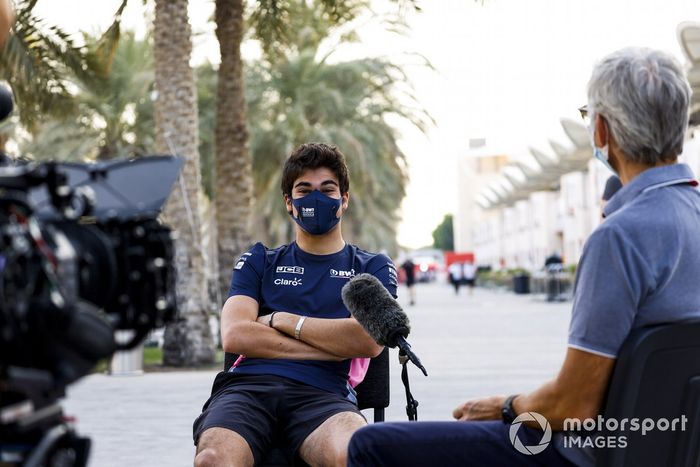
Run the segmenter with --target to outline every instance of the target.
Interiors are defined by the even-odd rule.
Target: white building
[[[570,141],[568,147],[551,141],[551,153],[531,149],[528,158],[517,159],[482,148],[466,155],[460,162],[460,193],[458,211],[455,216],[455,246],[458,251],[474,251],[478,265],[496,268],[523,268],[534,270],[541,268],[546,257],[555,252],[559,253],[566,264],[577,264],[585,241],[601,220],[601,198],[606,181],[611,174],[607,168],[593,158],[588,131],[582,123],[562,118],[561,124]],[[696,174],[700,174],[700,133],[697,128],[700,123],[700,24],[682,23],[678,29],[679,40],[688,60],[688,78],[693,89],[690,120],[691,126],[681,159],[691,167]]]

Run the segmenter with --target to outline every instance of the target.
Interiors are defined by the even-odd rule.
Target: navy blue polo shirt
[[[569,346],[615,359],[623,342],[631,330],[646,325],[680,321],[700,317],[700,290],[697,285],[700,274],[700,196],[692,170],[686,164],[674,164],[645,170],[615,194],[604,209],[605,219],[587,240],[580,260],[575,284],[572,316],[569,333]]]
[[[256,244],[235,263],[229,296],[244,295],[255,299],[259,305],[259,315],[265,315],[277,310],[317,318],[347,318],[351,314],[342,302],[341,289],[355,274],[368,273],[377,277],[392,295],[396,298],[397,286],[396,269],[387,255],[370,253],[348,243],[340,252],[328,255],[316,255],[305,252],[295,242],[269,250],[261,243]],[[339,362],[279,359],[246,358],[229,371],[244,374],[267,374],[285,377],[345,396],[349,393],[347,387],[350,359]]]

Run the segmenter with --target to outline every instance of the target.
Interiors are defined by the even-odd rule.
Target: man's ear
[[[293,215],[293,206],[291,200],[291,196],[287,194],[284,194],[283,197],[285,202],[285,206],[288,213],[288,214]]]
[[[350,196],[349,192],[344,193],[341,198],[342,202],[342,207],[344,211],[348,209]]]
[[[609,143],[609,133],[608,124],[604,117],[599,114],[595,114],[595,123],[594,142],[597,147],[602,147]]]

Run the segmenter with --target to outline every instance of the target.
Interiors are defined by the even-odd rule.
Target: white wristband
[[[303,324],[306,318],[306,316],[302,316],[298,321],[296,325],[294,335],[295,339],[300,340],[300,335]]]

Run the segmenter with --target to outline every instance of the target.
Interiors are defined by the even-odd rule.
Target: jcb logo
[[[278,266],[276,269],[276,273],[281,273],[296,274],[303,275],[304,273],[304,269],[303,267],[295,266]]]

